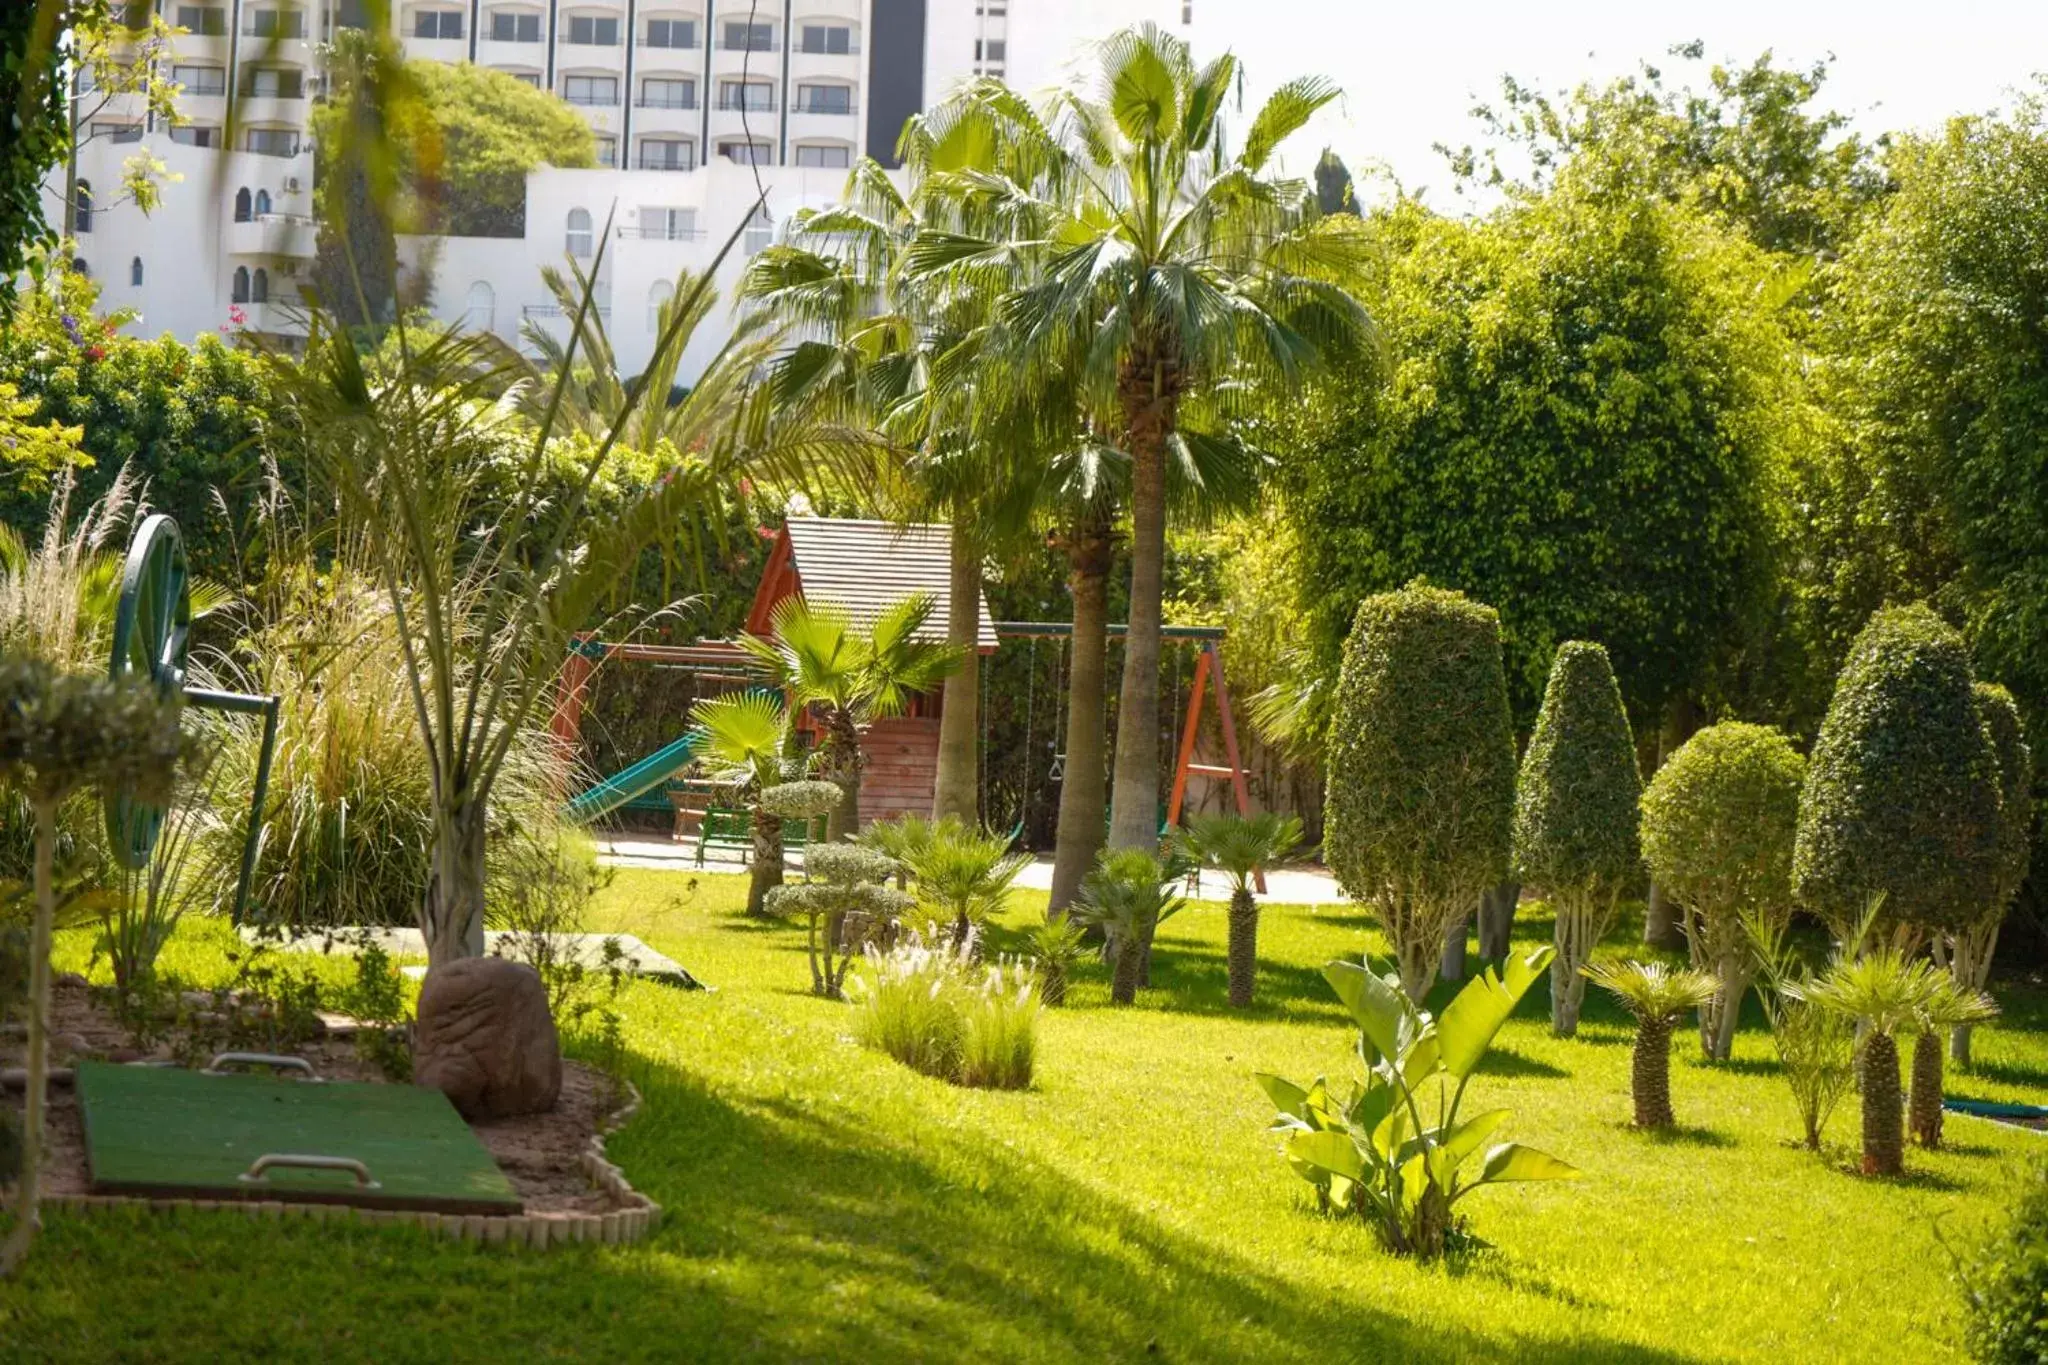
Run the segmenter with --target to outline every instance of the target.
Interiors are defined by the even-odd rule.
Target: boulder
[[[443,1091],[466,1119],[494,1118],[552,1109],[560,1091],[562,1071],[559,1041],[542,980],[530,966],[500,958],[475,956],[445,964],[428,972],[419,997],[414,1045],[414,1082]]]

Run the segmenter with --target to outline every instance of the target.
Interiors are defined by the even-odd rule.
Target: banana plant
[[[1321,1207],[1360,1216],[1374,1225],[1389,1251],[1429,1260],[1443,1254],[1456,1229],[1454,1209],[1465,1196],[1486,1185],[1523,1181],[1575,1179],[1581,1173],[1561,1160],[1517,1143],[1488,1143],[1510,1115],[1500,1108],[1465,1117],[1462,1108],[1468,1084],[1501,1027],[1550,962],[1554,950],[1547,946],[1507,963],[1504,977],[1491,969],[1467,984],[1437,1017],[1419,1008],[1403,990],[1398,972],[1375,974],[1368,963],[1332,961],[1323,972],[1360,1029],[1359,1054],[1367,1074],[1342,1101],[1322,1077],[1306,1088],[1267,1073],[1256,1078],[1280,1111],[1272,1126],[1293,1169],[1316,1188]]]

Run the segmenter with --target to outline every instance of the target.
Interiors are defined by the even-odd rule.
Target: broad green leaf
[[[1306,1165],[1355,1182],[1365,1177],[1365,1164],[1350,1136],[1344,1132],[1327,1131],[1297,1134],[1287,1144],[1287,1154]]]
[[[1255,1073],[1255,1079],[1278,1109],[1285,1114],[1299,1117],[1304,1115],[1304,1107],[1308,1098],[1308,1091],[1284,1079],[1269,1073]]]
[[[1441,1048],[1436,1033],[1432,1030],[1423,1032],[1409,1045],[1402,1059],[1402,1073],[1405,1086],[1411,1091],[1419,1089],[1422,1084],[1438,1071],[1441,1058]]]
[[[1371,1133],[1376,1129],[1398,1102],[1399,1097],[1394,1088],[1374,1076],[1359,1090],[1346,1114],[1347,1121],[1355,1131]]]
[[[1430,1182],[1428,1163],[1429,1153],[1423,1150],[1410,1158],[1401,1166],[1399,1174],[1402,1204],[1405,1209],[1413,1209],[1419,1204]]]
[[[1509,958],[1505,979],[1490,968],[1460,991],[1437,1019],[1437,1035],[1445,1069],[1458,1080],[1466,1079],[1476,1068],[1497,1033],[1526,992],[1535,984],[1555,951],[1546,945],[1520,958]]]
[[[1510,1111],[1503,1108],[1480,1113],[1459,1125],[1443,1140],[1442,1147],[1452,1170],[1461,1164],[1509,1117]]]
[[[1514,1143],[1502,1143],[1488,1150],[1478,1183],[1495,1183],[1578,1179],[1582,1173],[1576,1168],[1540,1151]]]
[[[1370,1044],[1382,1055],[1396,1058],[1399,1054],[1401,1025],[1409,1010],[1405,996],[1359,963],[1337,960],[1325,965],[1324,974]]]

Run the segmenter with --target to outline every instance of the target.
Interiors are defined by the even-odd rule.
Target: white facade
[[[539,170],[529,177],[524,238],[444,238],[436,249],[404,242],[406,263],[432,270],[432,311],[516,338],[525,318],[546,326],[553,304],[539,273],[585,239],[568,227],[572,211],[588,213],[592,237],[613,217],[601,280],[611,300],[607,329],[628,372],[644,365],[651,343],[648,297],[684,268],[703,269],[765,185],[771,227],[749,232],[720,275],[721,292],[794,209],[835,201],[849,165],[864,154],[890,160],[902,119],[975,74],[1000,75],[1027,92],[1065,80],[1088,42],[1145,19],[1187,33],[1191,0],[395,0],[393,22],[410,57],[491,66],[552,90],[584,113],[599,138],[601,170]],[[127,157],[147,149],[177,177],[152,216],[120,203],[80,212],[77,254],[101,283],[106,304],[140,311],[140,330],[189,338],[214,330],[292,334],[299,281],[313,260],[313,150],[306,136],[308,113],[322,86],[318,44],[347,22],[354,0],[158,0],[166,18],[189,31],[176,42],[175,75],[184,86],[177,129],[151,124],[131,102],[100,114],[80,151],[81,205],[108,204]],[[724,335],[708,326],[683,366],[692,377]],[[229,97],[240,101],[236,148],[221,147]]]

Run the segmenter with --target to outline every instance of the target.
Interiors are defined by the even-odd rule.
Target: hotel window
[[[617,167],[617,140],[616,136],[600,135],[595,138],[597,165],[604,167]]]
[[[173,126],[170,131],[170,140],[178,144],[204,148],[217,148],[221,146],[221,131],[218,127],[182,124]]]
[[[618,46],[619,42],[619,20],[615,17],[579,15],[570,17],[567,41],[573,45]]]
[[[648,79],[643,82],[641,101],[641,107],[684,110],[697,108],[695,80],[679,79]]]
[[[131,287],[141,287],[144,282],[144,266],[141,258],[137,256],[131,259],[130,279]]]
[[[144,131],[140,123],[104,121],[94,121],[91,126],[91,136],[95,138],[106,138],[116,143],[140,142]]]
[[[799,145],[795,150],[795,164],[802,167],[845,168],[850,166],[850,149],[842,145]]]
[[[852,30],[845,26],[806,25],[802,30],[800,49],[803,53],[836,55],[849,54],[854,50],[852,44]]]
[[[798,86],[797,97],[797,108],[799,112],[821,114],[849,114],[853,111],[852,102],[853,89],[847,85],[806,84]]]
[[[986,41],[977,40],[975,44],[975,61],[980,62],[999,63],[1005,61],[1006,51],[1006,41],[1001,39],[994,39]]]
[[[467,297],[464,321],[465,329],[475,332],[490,332],[494,330],[495,312],[495,291],[488,282],[476,281],[471,285]]]
[[[647,24],[646,46],[656,48],[691,49],[696,47],[695,20],[652,19]]]
[[[643,138],[640,143],[639,168],[646,169],[680,171],[692,170],[695,166],[694,144],[687,139]]]
[[[464,36],[463,12],[455,10],[421,11],[416,13],[414,36],[422,39],[459,40]]]
[[[717,143],[717,152],[719,156],[735,163],[746,165],[765,165],[771,163],[771,149],[767,142],[734,139],[723,139]]]
[[[303,38],[305,30],[304,14],[297,10],[264,9],[248,11],[244,18],[244,33],[250,36],[294,39]]]
[[[249,74],[248,94],[257,97],[288,99],[303,98],[303,73],[294,68],[253,68]]]
[[[618,78],[606,76],[565,76],[563,83],[563,97],[569,104],[587,106],[615,106],[618,101]]]
[[[570,256],[580,258],[591,256],[593,249],[593,233],[591,216],[587,210],[578,207],[569,212],[566,222],[565,249]]]
[[[724,35],[722,46],[725,50],[766,52],[775,50],[773,24],[763,23],[728,22],[724,25]]]
[[[299,146],[297,133],[292,129],[252,128],[245,131],[245,149],[255,153],[280,156],[292,156],[297,154]]]
[[[719,89],[719,109],[726,110],[768,111],[773,109],[773,83],[764,81],[722,80]]]
[[[657,280],[650,288],[648,299],[647,318],[647,328],[649,332],[659,334],[661,330],[661,312],[673,295],[673,286],[668,280]]]
[[[684,207],[642,206],[639,211],[638,220],[640,238],[675,241],[693,239],[696,235],[696,209]]]
[[[493,41],[504,42],[535,43],[541,41],[541,16],[536,13],[522,13],[499,11],[491,15],[491,37]]]
[[[743,250],[750,255],[765,250],[774,240],[774,226],[764,207],[757,207],[751,215],[747,223],[743,241]]]
[[[539,88],[541,83],[541,76],[538,72],[506,70],[498,67],[499,70],[524,84],[534,88]]]
[[[224,94],[226,85],[224,68],[214,66],[177,64],[172,67],[172,78],[187,94],[216,96]]]
[[[180,6],[176,12],[176,25],[195,36],[224,36],[227,32],[227,13],[224,8],[205,6]]]

